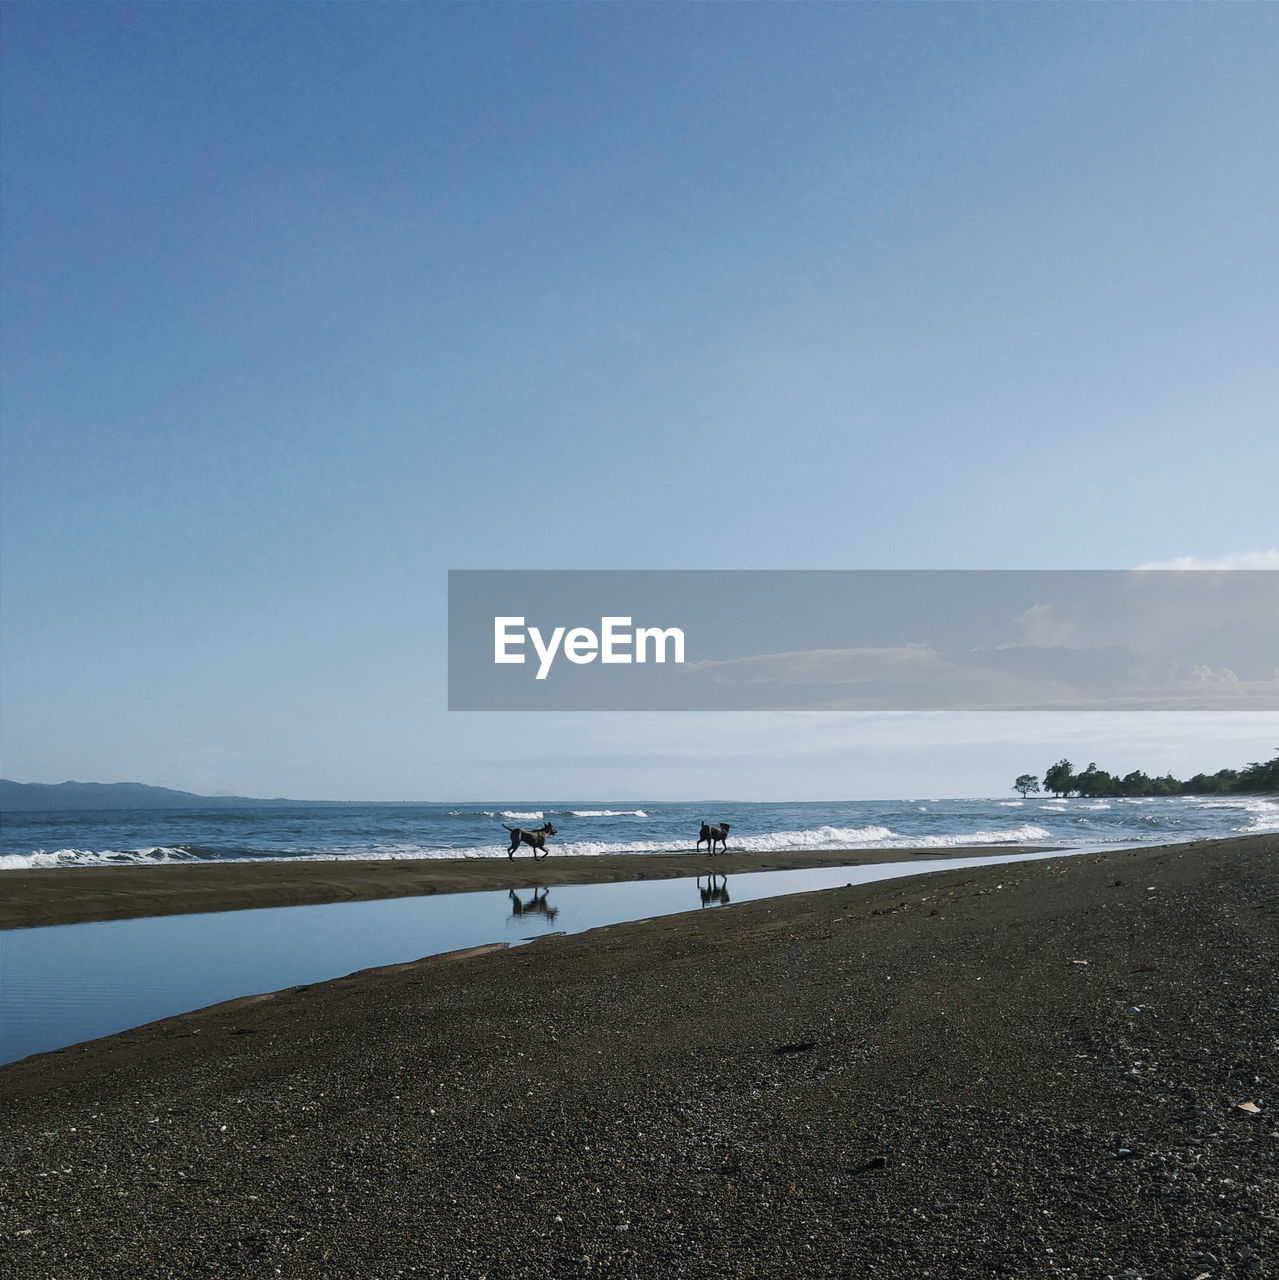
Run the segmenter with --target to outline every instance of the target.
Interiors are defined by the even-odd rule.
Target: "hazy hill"
[[[248,806],[296,806],[307,802],[282,799],[262,799],[232,796],[205,796],[183,791],[135,783],[85,783],[70,781],[57,784],[23,783],[0,779],[0,810],[11,812],[45,810],[138,809],[148,808],[179,809],[241,808]]]

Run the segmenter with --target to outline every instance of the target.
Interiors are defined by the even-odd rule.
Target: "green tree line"
[[[1250,763],[1240,770],[1223,769],[1212,775],[1201,773],[1183,781],[1169,774],[1152,778],[1139,769],[1122,776],[1099,769],[1094,761],[1077,774],[1071,762],[1065,758],[1048,769],[1041,780],[1037,775],[1021,774],[1012,785],[1022,796],[1043,791],[1057,796],[1114,797],[1233,793],[1251,794],[1279,792],[1279,754],[1268,761]]]

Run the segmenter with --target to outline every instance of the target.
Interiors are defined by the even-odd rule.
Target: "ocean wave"
[[[793,850],[814,850],[858,848],[947,848],[981,844],[1026,843],[1050,838],[1050,833],[1042,826],[1026,823],[1012,828],[940,835],[927,835],[900,833],[883,826],[848,828],[828,826],[733,839],[730,832],[730,847],[753,852],[779,852]]]
[[[506,854],[506,843],[481,850],[404,844],[303,850],[287,853],[264,851],[198,850],[181,846],[120,850],[61,849],[52,851],[38,850],[28,854],[0,854],[0,871],[111,866],[148,866],[213,862],[262,862],[279,863],[358,860],[387,861],[454,858],[468,856]]]
[[[1186,797],[1193,802],[1194,807],[1208,809],[1239,808],[1251,811],[1261,811],[1279,807],[1279,802],[1265,797],[1241,795],[1237,796],[1226,796],[1209,799],[1198,797]]]
[[[729,837],[732,847],[752,852],[776,852],[795,849],[812,850],[863,847],[888,843],[901,838],[888,827],[877,825],[855,828],[845,828],[826,825],[817,828],[787,831],[737,838]]]
[[[1016,844],[1033,843],[1053,839],[1052,834],[1044,827],[1031,823],[1024,823],[1009,829],[985,830],[941,836],[902,836],[896,837],[902,847],[941,848],[952,848],[983,844]]]
[[[1241,797],[1201,801],[1194,807],[1205,809],[1234,809],[1248,815],[1248,820],[1242,825],[1233,826],[1231,830],[1238,833],[1256,834],[1279,831],[1279,802],[1259,797]]]
[[[0,855],[0,870],[232,861],[279,862],[368,860],[375,861],[428,860],[458,858],[506,858],[508,842],[458,848],[405,841],[281,853],[258,849],[235,849],[176,845],[126,849],[93,850],[73,848]],[[846,828],[832,825],[729,837],[730,850],[757,853],[858,849],[952,848],[993,844],[1027,844],[1051,839],[1051,833],[1040,825],[1025,823],[1013,827],[938,835],[905,834],[880,824]],[[660,840],[556,840],[549,847],[553,853],[571,856],[683,853],[696,850],[691,834]]]
[[[26,854],[0,854],[0,870],[27,870],[72,867],[136,865],[160,865],[168,863],[185,863],[207,860],[184,846],[153,846],[147,848],[99,851],[73,848],[50,850],[36,850]]]
[[[530,821],[535,820],[544,820],[548,814],[543,810],[524,811],[506,810],[472,810],[454,809],[447,812],[447,816],[452,818],[475,819],[505,819]],[[571,810],[553,810],[553,814],[570,814]]]
[[[645,818],[649,816],[645,810],[621,811],[603,809],[601,810],[578,810],[554,811],[558,813],[565,813],[569,816],[579,818],[606,817],[636,817]]]
[[[902,834],[880,825],[854,828],[827,826],[738,837],[729,836],[729,852],[776,853],[796,851],[960,848],[977,845],[1037,843],[1052,837],[1042,826],[1026,823],[1012,828],[930,836]],[[625,842],[587,841],[558,841],[549,847],[556,853],[567,856],[595,856],[694,852],[694,846],[672,841],[645,841]],[[478,858],[506,856],[506,846],[485,846],[462,850],[442,851],[439,856]]]

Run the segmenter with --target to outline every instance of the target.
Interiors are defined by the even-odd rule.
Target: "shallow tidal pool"
[[[0,1063],[69,1046],[234,998],[332,979],[360,970],[494,942],[522,943],[550,933],[576,933],[607,925],[740,902],[938,871],[986,866],[1098,851],[1072,850],[742,874],[521,890],[447,894],[345,903],[229,911],[11,930],[0,933]]]

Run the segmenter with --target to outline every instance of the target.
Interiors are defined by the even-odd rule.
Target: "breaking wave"
[[[1238,810],[1249,816],[1244,824],[1231,827],[1234,832],[1252,834],[1279,831],[1279,801],[1257,797],[1237,796],[1210,800],[1195,798],[1194,807],[1200,809]]]
[[[317,861],[363,859],[380,861],[422,859],[507,857],[506,841],[455,849],[404,842],[288,855],[248,850],[205,850],[184,846],[98,851],[75,849],[0,855],[0,870],[11,870],[114,865],[157,865],[209,861]],[[1010,828],[943,835],[909,835],[878,824],[852,828],[827,826],[729,838],[729,851],[770,852],[864,849],[950,848],[977,845],[1012,845],[1038,842],[1051,838],[1047,829],[1030,823]],[[691,836],[686,840],[609,841],[605,840],[557,840],[551,847],[556,854],[584,856],[693,852],[695,847]]]
[[[97,851],[71,848],[50,851],[38,850],[28,854],[0,854],[0,870],[27,870],[79,866],[138,865],[157,865],[219,860],[227,860],[226,852],[221,852],[215,857],[206,858],[182,846],[161,847],[157,846],[142,849]]]

